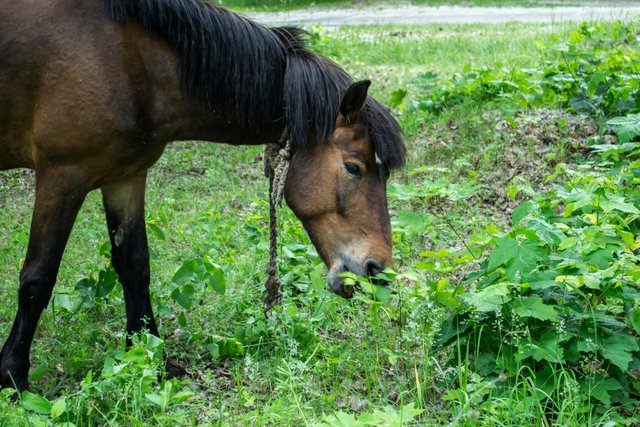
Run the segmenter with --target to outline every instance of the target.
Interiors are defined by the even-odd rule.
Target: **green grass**
[[[394,174],[389,190],[394,227],[395,259],[398,272],[432,259],[423,253],[445,250],[454,255],[438,258],[421,279],[401,278],[390,303],[383,304],[361,295],[352,301],[344,301],[325,290],[325,270],[302,228],[287,208],[282,210],[280,220],[281,245],[280,273],[286,298],[270,319],[263,318],[261,300],[268,254],[267,183],[262,177],[259,147],[235,147],[189,142],[173,143],[150,173],[147,200],[147,221],[162,230],[151,234],[153,299],[166,352],[181,361],[194,377],[186,381],[155,383],[155,372],[161,364],[160,344],[143,336],[130,352],[124,353],[124,303],[118,286],[105,298],[83,300],[75,287],[79,280],[107,270],[108,261],[100,252],[107,239],[99,193],[91,194],[80,214],[66,252],[54,296],[59,305],[47,309],[38,328],[32,354],[33,391],[55,403],[55,422],[71,422],[77,425],[239,425],[315,425],[323,421],[330,425],[356,425],[371,420],[392,425],[541,425],[548,421],[539,388],[524,372],[514,379],[511,396],[499,395],[469,367],[467,355],[477,351],[463,342],[436,352],[433,342],[447,311],[434,295],[433,288],[452,289],[476,267],[490,237],[509,226],[509,212],[515,205],[505,195],[516,167],[531,164],[537,169],[525,169],[521,184],[538,185],[553,165],[538,162],[540,143],[516,137],[504,123],[496,104],[460,104],[438,116],[405,108],[417,96],[414,83],[420,74],[430,72],[446,78],[466,67],[533,66],[539,58],[534,41],[550,41],[553,33],[566,37],[570,28],[562,26],[509,24],[456,26],[344,28],[331,31],[313,28],[312,43],[317,49],[338,61],[357,78],[372,78],[374,96],[387,103],[397,88],[409,90],[399,114],[411,153],[406,170]],[[20,171],[0,172],[0,336],[6,337],[15,312],[18,271],[25,251],[29,217],[33,202],[31,174]],[[224,270],[227,289],[225,296],[206,288],[197,288],[190,308],[181,307],[171,296],[178,286],[171,278],[184,261],[208,258]],[[548,392],[561,404],[555,414],[557,425],[596,425],[607,420],[607,413],[585,420],[584,400],[569,375]],[[38,401],[30,396],[21,406],[0,398],[0,425],[49,425],[53,419],[30,411]],[[555,162],[570,159],[572,152],[560,145],[547,147]],[[428,203],[427,193],[451,196],[440,204]],[[415,183],[422,194],[404,195],[403,187]],[[399,215],[400,211],[411,211],[421,218]]]
[[[311,40],[314,46],[346,68],[356,78],[371,78],[375,82],[371,90],[383,101],[389,101],[392,91],[400,87],[411,87],[419,75],[430,72],[444,78],[467,67],[475,68],[484,66],[501,67],[511,64],[520,64],[524,67],[533,66],[540,59],[535,47],[538,40],[548,43],[554,35],[567,36],[570,26],[555,24],[537,25],[515,23],[496,26],[474,25],[380,26],[346,27],[335,29],[326,29],[316,26],[311,27]]]

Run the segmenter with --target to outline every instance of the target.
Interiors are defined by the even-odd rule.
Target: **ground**
[[[416,5],[400,5],[388,6],[383,3],[373,7],[291,10],[287,12],[273,12],[269,13],[247,12],[247,16],[266,25],[307,25],[316,24],[327,27],[346,25],[398,24],[423,24],[442,23],[453,24],[476,23],[531,22],[548,23],[557,23],[571,21],[613,19],[629,18],[640,13],[640,6],[633,2],[607,3],[602,2],[579,6],[545,7],[517,7],[513,6],[497,7],[432,6]]]

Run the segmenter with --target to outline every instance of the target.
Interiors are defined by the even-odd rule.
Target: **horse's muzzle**
[[[349,263],[341,262],[331,268],[327,279],[330,290],[336,294],[346,299],[351,299],[358,288],[357,284],[345,284],[345,279],[342,274],[347,272],[351,272],[360,276],[367,277],[373,284],[383,286],[388,286],[389,282],[383,278],[378,276],[383,272],[383,269],[377,261],[373,260],[367,260],[362,267],[358,264],[352,265],[348,265]]]

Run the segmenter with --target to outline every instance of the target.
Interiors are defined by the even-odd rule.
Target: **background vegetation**
[[[598,6],[633,5],[633,0],[510,0],[384,0],[208,0],[212,3],[239,10],[264,10],[271,11],[295,9],[309,7],[329,8],[342,7],[384,6],[397,5],[457,6],[471,7],[475,6],[490,7],[506,7],[510,6],[525,7],[582,6]]]
[[[407,169],[392,176],[389,190],[394,229],[396,283],[389,292],[369,286],[348,302],[326,291],[324,268],[299,223],[287,209],[282,210],[280,273],[286,298],[270,319],[263,318],[261,301],[268,247],[266,183],[261,177],[261,149],[186,142],[173,144],[150,175],[147,221],[152,246],[153,300],[165,340],[143,334],[131,349],[124,350],[124,303],[108,260],[109,248],[98,194],[91,195],[81,213],[65,256],[53,301],[41,320],[32,356],[32,393],[24,393],[17,404],[0,396],[0,423],[7,425],[367,425],[631,425],[638,420],[639,245],[640,205],[638,154],[639,117],[638,22],[565,26],[525,25],[343,28],[329,32],[313,26],[310,41],[315,49],[337,60],[357,78],[372,78],[375,97],[393,107],[404,127],[411,154]],[[0,335],[6,336],[15,312],[17,277],[24,254],[32,199],[32,175],[24,170],[0,173]],[[192,375],[184,381],[159,380],[163,350],[182,362]]]

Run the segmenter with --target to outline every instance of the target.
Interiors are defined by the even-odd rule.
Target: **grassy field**
[[[460,343],[442,348],[434,344],[447,314],[447,289],[456,289],[479,265],[491,239],[511,226],[511,213],[518,203],[506,195],[510,188],[540,189],[557,164],[572,161],[582,138],[599,135],[594,123],[545,110],[519,119],[522,125],[510,127],[500,103],[462,102],[436,114],[411,107],[426,79],[446,78],[467,68],[535,67],[545,50],[536,48],[570,36],[571,27],[511,24],[492,26],[365,27],[334,30],[310,29],[313,47],[338,61],[356,78],[372,78],[372,92],[381,102],[392,103],[405,131],[411,155],[406,170],[395,173],[390,182],[390,206],[393,216],[396,270],[411,272],[399,280],[387,302],[374,301],[364,293],[347,302],[325,290],[325,270],[299,223],[286,208],[280,216],[281,249],[280,268],[285,298],[271,318],[264,319],[261,302],[268,248],[266,180],[262,179],[261,149],[186,142],[172,144],[150,174],[146,211],[152,251],[152,297],[165,343],[143,335],[129,352],[124,350],[124,303],[119,286],[97,298],[95,288],[111,289],[107,239],[99,193],[91,194],[80,214],[66,252],[52,303],[43,315],[32,353],[32,384],[34,393],[17,406],[0,397],[0,425],[46,425],[69,422],[78,425],[497,425],[597,425],[618,417],[612,412],[567,407],[549,420],[543,407],[527,406],[527,384],[513,387],[513,396],[491,395],[502,376],[484,382],[465,362],[464,354],[475,350]],[[18,272],[24,255],[33,196],[33,175],[24,171],[0,172],[0,336],[7,336],[15,311]],[[188,285],[173,277],[185,261],[207,259],[221,267],[227,291],[222,295],[196,281]],[[187,381],[155,381],[163,349],[182,363],[192,375]],[[560,390],[570,407],[575,389]],[[558,144],[527,137],[529,131],[542,135]]]

